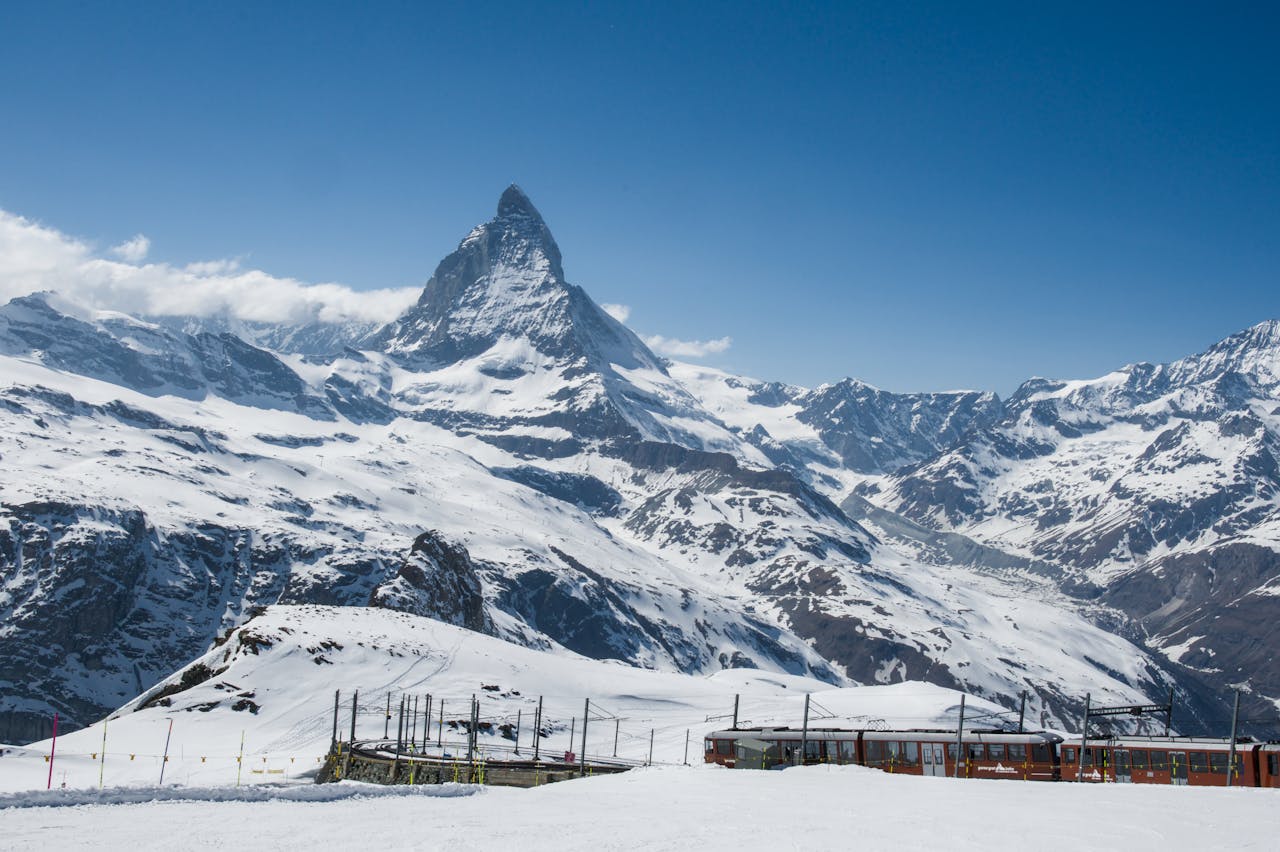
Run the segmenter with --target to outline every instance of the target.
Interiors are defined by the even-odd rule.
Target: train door
[[[1168,753],[1171,782],[1174,785],[1188,785],[1188,774],[1187,757],[1185,752],[1176,752],[1172,751]]]
[[[1111,753],[1112,762],[1115,780],[1118,783],[1131,783],[1130,752],[1126,749],[1113,749]]]
[[[923,774],[941,777],[946,777],[944,745],[940,743],[921,743],[921,756],[923,768]]]

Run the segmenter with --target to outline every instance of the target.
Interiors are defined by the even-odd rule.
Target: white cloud
[[[679,358],[701,358],[709,355],[722,353],[728,350],[732,344],[732,339],[727,336],[716,339],[704,341],[687,341],[656,335],[643,337],[644,342],[655,352],[668,357]]]
[[[51,228],[0,210],[0,302],[41,290],[54,290],[73,300],[96,308],[151,315],[224,315],[245,320],[300,323],[312,321],[333,322],[351,321],[384,322],[395,318],[420,295],[420,287],[359,291],[337,283],[311,284],[242,267],[236,258],[199,262],[180,267],[160,263],[140,264],[150,244],[142,234],[110,250],[123,260],[111,260],[98,256],[89,245]],[[126,253],[132,253],[139,259],[129,263]]]
[[[137,263],[145,259],[149,252],[151,244],[149,238],[142,234],[138,234],[132,238],[118,245],[111,248],[111,252],[123,260],[130,263]]]
[[[621,323],[626,323],[630,315],[631,309],[629,306],[621,304],[602,304],[600,307],[608,314]]]

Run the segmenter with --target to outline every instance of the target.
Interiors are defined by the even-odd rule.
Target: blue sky
[[[896,391],[975,387],[1007,393],[1027,376],[1090,377],[1134,360],[1170,360],[1280,312],[1280,16],[1255,4],[1154,4],[1144,9],[1082,3],[1032,11],[1027,4],[674,4],[7,3],[0,32],[0,208],[105,248],[145,233],[152,260],[176,264],[227,257],[278,276],[364,288],[419,287],[473,224],[489,217],[505,184],[519,182],[542,210],[563,249],[567,275],[601,302],[627,305],[636,331],[689,340],[733,339],[710,363],[763,378],[813,384],[852,375]]]

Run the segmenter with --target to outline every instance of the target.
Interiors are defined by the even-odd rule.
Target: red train
[[[863,765],[894,773],[956,777],[957,733],[943,730],[881,731],[821,728],[802,730],[781,727],[722,730],[705,735],[705,761],[733,768],[778,768],[792,765],[826,763]],[[1213,785],[1225,786],[1231,741],[1225,739],[1133,736],[1090,740],[1084,753],[1082,780],[1087,782]],[[1048,781],[1077,781],[1080,741],[1066,742],[1058,735],[1042,732],[1018,733],[973,730],[963,732],[959,777]],[[1237,739],[1234,786],[1280,788],[1280,744]]]
[[[1089,738],[1081,762],[1078,742],[1061,745],[1061,779],[1075,781],[1081,774],[1085,782],[1108,783],[1135,783],[1210,786],[1226,786],[1231,747],[1230,739],[1224,738],[1122,736],[1107,739]],[[1263,743],[1237,739],[1232,786],[1280,788],[1280,743]]]

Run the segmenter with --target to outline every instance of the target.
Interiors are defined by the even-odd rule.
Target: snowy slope
[[[1200,354],[1165,365],[1136,364],[1091,381],[1030,380],[1011,398],[1001,422],[977,433],[959,447],[862,490],[866,498],[937,529],[959,533],[1006,552],[1058,566],[1068,590],[1125,612],[1146,636],[1148,644],[1218,683],[1242,684],[1267,699],[1280,698],[1280,668],[1266,649],[1274,646],[1279,602],[1272,591],[1280,577],[1280,371],[1280,323],[1273,320],[1226,339]]]
[[[357,738],[382,737],[388,694],[397,709],[401,695],[433,696],[432,743],[440,738],[446,752],[465,742],[465,732],[448,723],[467,718],[472,695],[481,700],[481,719],[493,725],[480,739],[481,752],[501,758],[514,748],[517,713],[521,714],[520,748],[532,751],[532,715],[542,697],[545,736],[540,748],[547,756],[580,749],[584,701],[595,707],[588,728],[587,755],[612,758],[616,734],[618,758],[647,762],[652,731],[655,763],[682,763],[687,731],[691,731],[690,762],[701,760],[701,734],[723,726],[738,694],[742,724],[797,724],[806,692],[813,695],[815,727],[879,723],[896,726],[955,725],[959,693],[926,684],[840,688],[812,679],[748,670],[728,670],[705,676],[649,671],[615,662],[595,661],[567,651],[537,651],[434,620],[378,609],[278,605],[223,638],[219,645],[101,722],[59,738],[54,761],[59,786],[96,789],[100,772],[107,786],[156,785],[172,720],[166,784],[219,786],[240,782],[254,784],[307,779],[330,744],[334,690],[341,690],[340,722],[345,738],[349,733],[352,692],[360,691]],[[0,791],[42,789],[47,780],[49,741],[7,750],[0,760]],[[971,697],[966,716],[986,726],[1009,715],[981,717],[1003,709]],[[438,726],[440,700],[445,702],[445,729]],[[246,761],[237,764],[243,732]],[[105,723],[106,763],[100,761]],[[511,738],[500,734],[501,725],[511,725]]]

